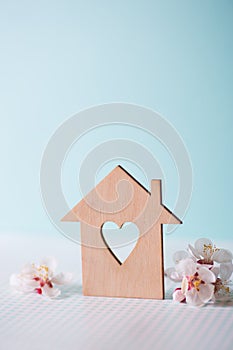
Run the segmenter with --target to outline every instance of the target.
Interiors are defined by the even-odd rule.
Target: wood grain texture
[[[161,180],[151,180],[151,193],[142,186],[129,174],[125,171],[122,167],[118,166],[106,177],[81,201],[63,218],[63,221],[81,221],[82,259],[83,287],[83,295],[122,297],[151,298],[160,299],[164,298],[163,248],[163,243],[162,224],[179,224],[182,222],[164,206],[162,205],[161,194]],[[136,224],[140,232],[140,236],[134,249],[127,259],[122,264],[115,258],[105,242],[101,231],[103,224],[107,221],[113,221],[120,227],[126,222],[132,222]]]
[[[155,225],[150,231],[139,239],[133,251],[123,264],[119,263],[108,249],[95,248],[82,245],[82,260],[83,282],[83,295],[89,295],[102,296],[147,298],[164,299],[163,268],[163,251],[161,229],[161,225]],[[86,242],[87,236],[90,240],[93,245],[93,236],[97,240],[103,240],[98,229],[81,223],[81,234]]]

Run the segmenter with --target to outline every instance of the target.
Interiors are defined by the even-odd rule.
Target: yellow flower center
[[[204,282],[204,281],[199,278],[198,273],[194,274],[196,275],[192,275],[187,278],[187,282],[188,282],[187,284],[188,290],[194,288],[199,292],[200,290],[200,285],[205,283]]]
[[[34,264],[33,263],[33,267],[35,267],[37,271],[37,274],[34,274],[34,277],[39,277],[45,281],[48,279],[48,273],[49,269],[48,266],[44,265],[40,265],[37,267],[36,268]]]
[[[200,290],[199,287],[201,283],[201,280],[199,279],[195,280],[194,280],[193,284],[194,288],[198,291]]]
[[[213,251],[213,246],[210,244],[204,244],[203,251],[205,253],[207,253],[209,251],[211,254]]]
[[[219,247],[218,249],[214,244],[214,246],[211,244],[204,244],[203,247],[203,253],[208,256],[212,256],[214,252],[219,251]]]

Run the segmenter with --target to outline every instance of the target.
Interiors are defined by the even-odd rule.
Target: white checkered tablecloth
[[[1,337],[0,346],[1,350],[19,350],[75,349],[93,349],[104,350],[119,349],[123,350],[130,349],[205,349],[209,347],[213,350],[226,349],[232,350],[233,346],[233,334],[232,330],[233,324],[233,303],[212,305],[201,308],[191,308],[184,304],[175,304],[170,300],[162,301],[118,298],[82,297],[80,288],[74,286],[65,292],[61,298],[56,300],[50,300],[34,295],[27,296],[23,295],[10,295],[7,287],[3,287],[1,291],[0,322],[0,331]]]
[[[118,350],[154,349],[158,350],[177,349],[200,350],[204,349],[219,350],[233,350],[233,302],[212,304],[201,308],[193,308],[184,304],[175,304],[169,299],[161,301],[153,300],[92,297],[86,297],[82,296],[80,284],[74,284],[68,287],[64,287],[62,295],[57,299],[51,300],[35,294],[27,295],[12,294],[7,283],[1,285],[0,292],[0,350],[7,350],[65,350],[81,349],[90,350]],[[0,259],[2,269],[6,264]],[[58,245],[64,241],[58,239]],[[15,270],[19,269],[19,266],[15,266]],[[171,295],[168,290],[167,297]]]

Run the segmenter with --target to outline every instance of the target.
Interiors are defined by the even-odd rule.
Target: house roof
[[[106,221],[114,221],[120,226],[127,221],[131,221],[140,224],[140,222],[153,222],[157,216],[158,223],[169,224],[167,223],[178,224],[182,223],[173,213],[162,204],[161,195],[161,180],[151,180],[151,193],[119,164],[92,190],[77,204],[65,215],[62,221],[82,222],[99,227]]]

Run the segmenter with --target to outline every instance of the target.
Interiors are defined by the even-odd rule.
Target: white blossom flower
[[[72,273],[60,273],[55,275],[54,273],[57,265],[56,260],[52,257],[48,257],[43,259],[39,265],[34,264],[29,264],[25,265],[19,274],[13,274],[10,278],[10,285],[17,291],[25,293],[29,293],[33,292],[45,295],[52,298],[59,296],[61,292],[59,289],[54,287],[54,285],[64,285],[70,283],[72,278]]]
[[[232,262],[233,256],[229,250],[216,248],[212,241],[206,238],[200,238],[195,243],[193,248],[192,244],[188,246],[188,251],[178,251],[173,255],[174,267],[171,267],[165,270],[165,275],[174,282],[182,282],[180,288],[176,288],[173,294],[173,300],[179,302],[186,302],[193,305],[200,306],[210,301],[221,300],[229,300],[232,296],[230,288],[232,284],[230,279],[233,272],[233,266]]]
[[[191,256],[185,251],[176,251],[173,256],[173,260],[175,265],[174,267],[170,267],[165,270],[165,276],[166,276],[170,279],[175,282],[179,282],[182,281],[183,276],[177,271],[176,267],[180,261],[185,259]]]
[[[214,294],[215,288],[214,283],[216,282],[216,278],[215,274],[205,267],[199,265],[194,262],[192,258],[188,258],[180,261],[176,266],[177,272],[183,276],[181,287],[181,292],[177,292],[177,290],[174,291],[173,299],[179,301],[183,301],[185,296],[186,303],[196,306],[201,306],[211,300]]]
[[[232,253],[229,250],[225,249],[220,249],[213,245],[212,241],[206,238],[199,238],[195,243],[193,248],[193,246],[189,244],[189,250],[192,255],[197,259],[199,264],[212,265],[215,263],[213,262],[222,263],[227,263],[232,261],[233,257]]]
[[[215,284],[214,296],[213,296],[212,300],[215,301],[215,300],[222,301],[226,301],[231,299],[230,288],[229,284],[228,283],[223,281],[219,278],[217,278]]]
[[[227,262],[229,263],[223,263],[218,266],[215,266],[211,268],[211,271],[215,274],[216,278],[220,278],[222,281],[227,282],[229,281],[231,276],[233,272],[233,266],[232,262]]]
[[[230,279],[231,276],[233,271],[233,266],[232,262],[228,262],[230,263],[223,263],[219,265],[221,266],[215,266],[210,270],[215,274],[216,278],[215,289],[214,295],[214,299],[217,300],[226,301],[230,299],[231,298],[230,289],[231,282]]]

